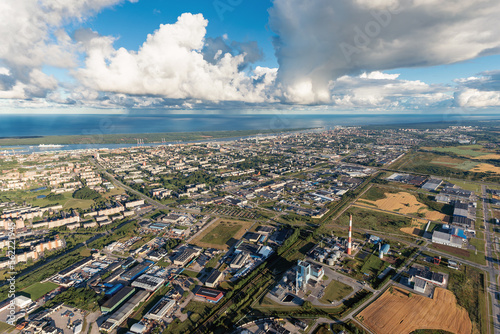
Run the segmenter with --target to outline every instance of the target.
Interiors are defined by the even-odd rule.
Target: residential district
[[[43,152],[28,154],[5,148],[0,154],[0,280],[0,332],[5,333],[371,333],[498,333],[500,329],[499,285],[500,150],[496,124],[477,124],[468,126],[341,127],[220,141],[149,145],[138,139],[138,146],[116,149],[88,149],[65,151],[49,146]]]

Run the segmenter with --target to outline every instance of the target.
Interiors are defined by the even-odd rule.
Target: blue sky
[[[497,22],[500,6],[497,1],[487,0],[477,4],[459,0],[450,5],[434,0],[418,5],[406,0],[356,1],[326,0],[275,0],[271,1],[225,0],[204,1],[116,0],[77,1],[66,4],[51,0],[20,0],[2,4],[0,32],[6,39],[0,53],[0,110],[4,112],[98,112],[152,110],[162,112],[195,111],[290,112],[373,113],[396,112],[496,112],[500,104],[499,80],[500,40]]]

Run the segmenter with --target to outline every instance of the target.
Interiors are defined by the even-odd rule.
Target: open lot
[[[436,288],[433,299],[410,293],[408,291],[398,288],[393,288],[392,294],[390,289],[385,291],[383,295],[361,312],[358,317],[369,329],[378,334],[397,334],[410,333],[418,329],[437,329],[459,334],[470,334],[472,329],[472,324],[467,311],[463,308],[457,305],[456,299],[453,293],[447,290],[440,288]]]
[[[236,240],[240,239],[244,234],[253,224],[253,222],[230,220],[223,219],[225,220],[219,220],[215,222],[208,228],[195,238],[192,243],[202,247],[210,247],[218,249],[228,250],[230,246],[232,246]]]

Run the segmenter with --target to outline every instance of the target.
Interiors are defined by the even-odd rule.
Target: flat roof
[[[196,295],[202,297],[214,300],[222,296],[223,294],[223,292],[218,290],[207,288],[202,287],[197,291]]]
[[[101,309],[104,308],[111,309],[117,304],[121,302],[121,301],[132,293],[136,290],[135,288],[126,286],[121,289],[113,296],[109,299],[103,304],[102,303]]]

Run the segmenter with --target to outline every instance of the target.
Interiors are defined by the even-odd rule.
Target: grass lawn
[[[232,238],[243,228],[243,224],[238,222],[226,221],[222,221],[203,236],[200,241],[207,244],[223,245],[227,245],[231,238]]]
[[[454,184],[463,189],[473,191],[477,193],[480,193],[481,191],[481,186],[478,184],[474,182],[466,181],[453,180],[447,179],[445,177],[444,181],[445,180],[453,184]]]
[[[2,322],[0,322],[0,333],[8,333],[12,332],[15,328],[14,326],[11,326],[6,323]]]
[[[199,276],[199,272],[197,272],[189,270],[184,270],[181,275],[184,275],[185,276],[194,278]]]
[[[320,299],[321,302],[329,304],[333,302],[334,301],[338,301],[342,299],[348,295],[353,291],[353,288],[350,286],[341,282],[334,280],[332,280],[325,290],[324,294]]]
[[[49,292],[57,288],[58,286],[57,284],[50,282],[47,282],[43,283],[36,283],[28,287],[21,291],[24,294],[28,295],[32,300],[36,300],[44,295]]]
[[[378,258],[378,256],[371,254],[367,259],[363,265],[360,270],[362,274],[363,273],[370,274],[376,276],[387,266],[387,263]]]

